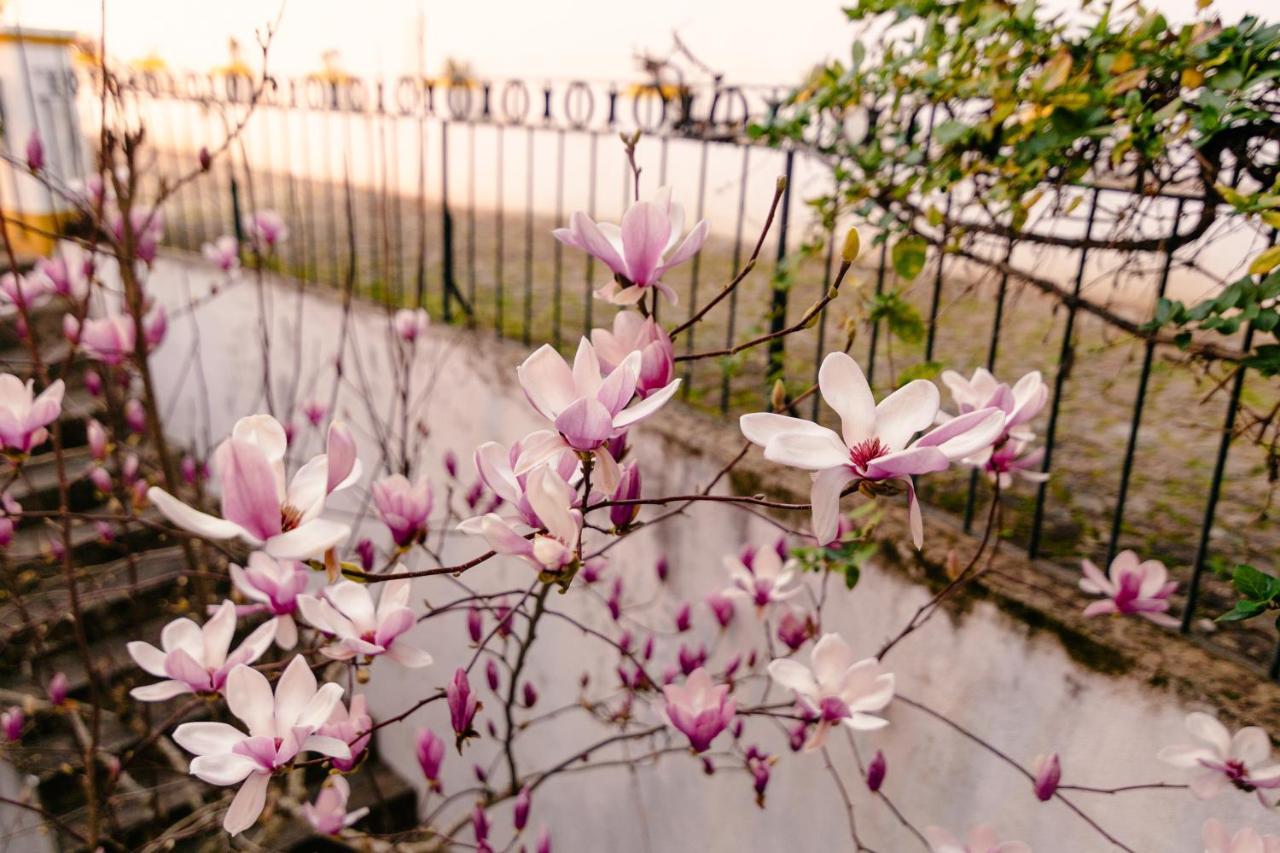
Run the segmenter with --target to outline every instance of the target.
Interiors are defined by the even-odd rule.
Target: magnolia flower
[[[326,835],[337,835],[364,817],[370,811],[367,806],[348,813],[346,809],[350,794],[350,785],[343,776],[330,776],[319,793],[314,803],[305,803],[302,808],[303,814],[316,832]]]
[[[275,620],[269,620],[253,631],[229,657],[228,653],[236,625],[236,607],[228,599],[220,605],[213,616],[202,627],[186,617],[169,622],[161,632],[161,650],[141,640],[127,643],[127,652],[143,670],[167,680],[133,689],[130,695],[142,701],[163,701],[185,693],[216,694],[223,691],[229,675],[236,667],[256,661],[268,648],[277,630]]]
[[[393,327],[397,335],[404,341],[410,343],[415,341],[424,334],[429,322],[429,316],[425,309],[420,308],[416,309],[399,309],[394,315],[392,321]]]
[[[332,423],[328,433],[327,452],[314,457],[300,468],[286,487],[284,458],[287,442],[284,428],[270,415],[255,415],[238,420],[230,437],[219,446],[213,456],[220,482],[222,519],[205,513],[184,504],[157,486],[147,490],[148,498],[174,525],[212,539],[240,538],[277,559],[311,559],[342,542],[350,532],[347,525],[320,518],[327,496],[356,482],[362,470],[350,434],[340,422]]]
[[[749,599],[754,604],[759,614],[763,615],[767,607],[792,597],[800,591],[800,587],[794,583],[796,563],[792,561],[785,562],[775,549],[767,548],[753,554],[750,567],[737,555],[725,555],[723,563],[731,578],[733,585],[725,590],[725,595]]]
[[[823,399],[839,414],[842,424],[842,434],[805,420],[769,413],[746,414],[739,420],[742,431],[749,440],[763,447],[767,460],[815,472],[811,495],[814,534],[821,546],[833,541],[838,532],[839,500],[844,488],[851,483],[899,480],[907,491],[912,539],[918,549],[923,543],[922,519],[911,476],[945,470],[952,462],[977,452],[999,436],[1005,417],[999,409],[982,409],[958,416],[913,441],[911,437],[933,424],[939,407],[938,388],[926,380],[914,380],[876,404],[864,374],[852,358],[837,351],[826,356],[818,376]]]
[[[480,707],[478,699],[471,690],[465,668],[457,668],[453,679],[445,688],[447,704],[450,712],[451,725],[460,742],[471,735],[475,716]]]
[[[24,383],[13,374],[0,374],[0,448],[11,453],[24,454],[43,443],[48,437],[47,426],[60,416],[65,387],[62,379],[56,380],[37,396],[34,391],[34,381],[29,379]]]
[[[94,318],[87,318],[82,322],[69,313],[64,316],[63,331],[68,340],[79,344],[89,357],[110,365],[118,365],[134,353],[136,338],[136,328],[131,316],[116,314]]]
[[[29,308],[35,307],[37,303],[52,291],[50,283],[42,276],[26,276],[10,272],[0,275],[0,296],[5,301],[15,306]]]
[[[620,476],[617,463],[605,443],[655,412],[675,393],[680,383],[679,378],[626,409],[635,392],[641,361],[641,353],[631,352],[605,379],[601,374],[599,361],[592,344],[583,337],[578,348],[572,369],[552,346],[544,345],[527,358],[517,370],[519,381],[533,407],[555,425],[555,431],[537,431],[525,439],[523,452],[515,468],[516,474],[522,474],[564,450],[593,454],[596,461],[595,472],[599,487],[606,495],[616,490]]]
[[[383,583],[381,595],[376,608],[370,586],[344,580],[325,588],[319,598],[308,595],[298,595],[298,606],[307,622],[337,642],[320,650],[327,656],[337,660],[348,660],[358,655],[368,658],[384,655],[403,666],[411,668],[425,667],[433,661],[430,655],[411,645],[402,635],[416,624],[413,612],[407,605],[411,591],[411,582],[406,578]]]
[[[1138,614],[1157,624],[1169,627],[1176,626],[1178,621],[1167,614],[1170,605],[1167,599],[1177,587],[1177,581],[1169,581],[1166,567],[1157,560],[1141,561],[1133,550],[1125,550],[1116,555],[1110,566],[1106,576],[1088,559],[1082,561],[1083,575],[1078,586],[1087,593],[1105,596],[1103,600],[1088,605],[1083,612],[1086,617],[1107,614]]]
[[[215,786],[241,785],[225,817],[222,827],[233,836],[253,826],[264,807],[269,779],[278,769],[288,767],[299,753],[309,751],[340,759],[351,757],[347,745],[336,739],[315,734],[343,693],[342,686],[330,682],[317,689],[316,679],[303,656],[295,656],[279,679],[274,692],[263,674],[245,665],[237,666],[228,676],[226,688],[227,709],[247,726],[247,734],[228,724],[215,722],[184,723],[174,731],[173,740],[196,757],[190,762],[190,773]]]
[[[133,208],[130,212],[129,220],[136,257],[149,265],[155,258],[158,245],[164,234],[164,219],[162,211]],[[119,211],[115,210],[108,216],[108,226],[117,243],[124,243],[124,219]]]
[[[43,279],[45,288],[49,291],[64,296],[71,296],[73,292],[71,272],[66,260],[60,257],[53,258],[41,258],[36,261],[35,266],[36,275]]]
[[[672,201],[670,188],[661,188],[653,201],[637,201],[625,212],[620,226],[609,223],[596,223],[581,211],[573,213],[568,228],[554,229],[553,236],[564,244],[585,251],[609,267],[615,278],[596,292],[596,296],[618,305],[632,305],[644,297],[647,287],[659,290],[674,304],[677,300],[676,294],[661,280],[669,270],[688,260],[699,251],[707,236],[709,225],[701,219],[681,242],[680,238],[684,224],[684,212],[681,205]]]
[[[249,555],[246,568],[230,563],[229,570],[233,585],[242,595],[256,603],[238,608],[240,614],[267,612],[274,615],[276,626],[275,642],[282,649],[292,649],[297,642],[297,628],[294,616],[297,611],[297,597],[308,588],[309,573],[299,562],[291,560],[278,561],[263,552],[255,551]]]
[[[1202,826],[1202,838],[1204,845],[1204,853],[1280,853],[1280,836],[1272,835],[1261,835],[1251,827],[1240,828],[1234,835],[1229,835],[1225,826],[1218,819],[1210,818]]]
[[[603,374],[608,375],[633,352],[639,352],[641,356],[636,387],[636,391],[642,398],[665,387],[673,380],[674,368],[673,344],[666,331],[651,318],[644,317],[635,311],[619,311],[614,318],[612,331],[601,328],[592,329],[591,337]]]
[[[493,513],[465,520],[456,527],[461,533],[482,536],[494,551],[500,554],[520,557],[539,570],[557,571],[575,561],[583,521],[581,512],[573,507],[574,491],[553,469],[543,466],[528,472],[525,494],[530,507],[545,528],[545,533],[537,533],[528,539],[508,521]]]
[[[15,705],[0,714],[0,731],[7,742],[14,743],[21,739],[25,721],[25,714],[21,707]]]
[[[364,694],[356,694],[351,698],[349,710],[341,701],[335,703],[331,714],[324,724],[317,729],[317,734],[328,737],[332,737],[347,744],[351,754],[349,759],[333,758],[332,763],[334,768],[343,773],[349,772],[356,766],[367,747],[372,735],[372,719],[367,710],[367,701]]]
[[[433,790],[440,790],[439,776],[445,750],[445,741],[429,729],[419,729],[416,740],[416,753],[420,767],[425,777]]]
[[[665,714],[670,724],[689,738],[691,747],[696,754],[707,750],[714,738],[732,722],[735,714],[735,702],[727,696],[730,687],[726,684],[714,685],[706,669],[699,667],[690,674],[683,685],[668,684],[662,689],[666,699]]]
[[[249,217],[245,223],[245,229],[252,244],[261,252],[267,252],[288,239],[289,230],[281,215],[273,210],[262,210]]]
[[[777,659],[769,664],[768,671],[772,679],[795,694],[797,702],[808,712],[818,717],[818,726],[804,748],[811,750],[821,746],[831,725],[840,721],[855,731],[871,731],[888,725],[888,721],[871,713],[887,706],[894,695],[894,674],[885,671],[876,659],[871,658],[855,661],[852,649],[837,633],[827,633],[820,639],[811,652],[811,669],[793,660]]]
[[[996,408],[1004,413],[1004,425],[1000,435],[989,445],[962,461],[983,470],[1003,488],[1011,485],[1013,473],[1031,482],[1045,482],[1049,475],[1039,470],[1044,454],[1043,449],[1027,451],[1034,435],[1027,425],[1047,403],[1049,390],[1037,370],[1026,374],[1013,386],[998,382],[989,371],[979,367],[968,381],[955,371],[944,371],[939,378],[950,390],[960,415],[986,408]]]
[[[930,826],[925,829],[925,835],[931,847],[932,853],[1032,853],[1031,848],[1025,843],[1018,841],[1000,842],[994,830],[984,825],[971,827],[966,841],[959,840],[949,832],[938,827]]]
[[[1266,789],[1280,788],[1280,763],[1271,763],[1271,743],[1266,731],[1256,726],[1241,728],[1233,737],[1223,724],[1210,715],[1202,712],[1193,712],[1186,717],[1186,728],[1199,744],[1167,746],[1158,753],[1158,759],[1177,767],[1194,769],[1190,784],[1191,792],[1200,799],[1210,799],[1218,795],[1228,784],[1246,792],[1256,792],[1261,803],[1270,806],[1264,795]]]
[[[221,271],[233,275],[240,267],[240,261],[239,244],[235,237],[230,235],[222,235],[210,243],[205,243],[202,248],[203,257],[218,266]]]
[[[528,474],[515,475],[514,469],[523,451],[522,443],[517,442],[508,450],[495,442],[486,442],[477,448],[474,455],[474,463],[481,479],[491,491],[514,509],[521,521],[533,528],[540,528],[544,526],[528,500],[526,493]],[[552,470],[567,484],[575,481],[579,465],[577,458],[572,452],[566,451],[550,459]]]
[[[428,520],[433,502],[430,484],[425,476],[413,484],[402,474],[394,474],[376,481],[371,488],[373,502],[380,519],[390,531],[397,546],[405,547],[426,537]]]

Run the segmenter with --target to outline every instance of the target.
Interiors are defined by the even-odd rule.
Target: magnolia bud
[[[777,412],[783,410],[786,405],[787,394],[785,385],[781,379],[777,379],[772,387],[771,396],[771,407],[772,411]]]
[[[529,788],[526,785],[518,794],[515,801],[513,813],[513,822],[514,826],[517,831],[523,830],[527,823],[531,806],[531,796]]]
[[[44,150],[42,141],[37,130],[33,130],[27,141],[26,150],[26,156],[28,168],[34,173],[42,170],[44,166],[45,162]]]
[[[841,257],[843,262],[847,264],[851,264],[855,261],[859,254],[860,248],[860,239],[859,234],[856,228],[850,228],[846,234],[841,251]]]
[[[1060,782],[1061,772],[1059,757],[1057,753],[1038,756],[1033,763],[1034,781],[1034,790],[1038,799],[1043,802],[1053,798]]]
[[[495,692],[498,690],[500,682],[499,677],[499,671],[496,663],[491,657],[486,665],[486,679],[490,690]]]
[[[211,155],[207,147],[202,146],[198,153],[198,161],[201,171],[207,171],[210,169],[212,160]]]
[[[660,557],[655,565],[655,571],[660,582],[664,582],[667,580],[669,573],[669,565],[666,556]]]
[[[537,703],[538,695],[536,688],[532,682],[527,681],[523,684],[522,693],[523,702],[526,708],[531,708]]]
[[[691,626],[691,607],[686,601],[677,612],[675,619],[675,627],[678,632],[686,632]]]
[[[883,752],[878,749],[866,769],[866,782],[868,789],[874,793],[879,791],[884,781],[887,771],[887,765]]]
[[[57,706],[61,706],[66,700],[68,692],[68,680],[66,675],[62,672],[58,672],[49,681],[47,687],[47,694],[51,703]]]
[[[467,619],[467,624],[468,634],[472,642],[477,643],[482,639],[483,627],[482,614],[478,608],[473,607],[468,610]]]

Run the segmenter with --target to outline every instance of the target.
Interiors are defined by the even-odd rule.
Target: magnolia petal
[[[800,663],[789,659],[778,659],[771,662],[768,666],[768,672],[771,678],[781,686],[792,691],[799,696],[807,699],[818,696],[818,686],[811,671]]]
[[[261,541],[234,522],[210,515],[186,505],[158,487],[152,487],[147,492],[148,500],[172,523],[178,527],[211,539],[225,539],[241,536],[256,545]]]
[[[154,684],[136,687],[129,693],[132,697],[141,701],[155,702],[168,700],[177,696],[193,692],[186,682],[175,680],[166,680]]]
[[[843,439],[846,445],[852,447],[871,437],[876,425],[877,411],[873,394],[863,372],[854,359],[843,352],[831,352],[824,360],[819,371],[819,385],[823,398],[841,419]]]
[[[827,545],[837,538],[838,530],[840,497],[843,490],[855,477],[851,468],[846,465],[822,470],[814,476],[811,491],[811,504],[813,533],[819,545]]]
[[[320,687],[309,699],[305,706],[301,709],[296,719],[296,726],[301,727],[317,728],[329,719],[335,707],[343,695],[344,689],[340,684],[329,682]]]
[[[662,388],[650,394],[641,401],[622,411],[614,417],[613,422],[614,429],[621,429],[629,426],[653,414],[667,402],[677,391],[681,383],[682,379],[676,379]]]
[[[637,285],[650,284],[657,279],[656,272],[671,233],[671,223],[665,210],[656,203],[642,201],[634,204],[626,211],[620,224],[628,277]]]
[[[265,805],[270,775],[265,773],[254,773],[244,781],[230,805],[223,822],[223,830],[234,836],[252,827],[260,815]]]
[[[740,417],[739,425],[743,434],[749,441],[765,448],[771,440],[784,433],[797,432],[812,434],[824,434],[830,431],[814,422],[773,413],[752,413]]]
[[[428,666],[433,662],[432,656],[426,652],[412,645],[402,637],[398,637],[387,649],[386,657],[407,668],[420,668]]]
[[[541,414],[552,420],[578,396],[574,378],[569,366],[556,350],[548,344],[544,344],[517,367],[517,377],[529,401]]]
[[[277,736],[296,725],[306,725],[299,720],[300,713],[317,693],[317,681],[305,658],[299,655],[294,657],[281,676],[276,686],[274,698],[274,714]]]
[[[239,665],[229,673],[224,692],[229,710],[247,726],[251,736],[275,736],[273,717],[275,701],[270,684],[264,675],[246,665]]]
[[[902,450],[914,434],[929,427],[934,422],[940,403],[940,397],[936,385],[926,380],[918,379],[908,383],[885,398],[876,406],[875,436],[892,450]]]
[[[165,653],[148,643],[141,641],[133,641],[126,644],[126,649],[135,662],[145,671],[152,675],[163,677],[167,677],[165,666]]]
[[[203,641],[203,662],[209,669],[217,669],[225,663],[236,626],[236,606],[229,600],[224,600],[215,613],[205,624],[202,631]]]
[[[265,544],[264,549],[268,555],[280,559],[306,560],[316,558],[328,550],[341,544],[350,535],[350,528],[345,524],[321,518],[315,518],[300,525],[291,531],[271,537]]]
[[[243,732],[225,723],[215,722],[194,722],[182,724],[174,733],[174,740],[185,749],[195,755],[212,755],[230,753],[235,745],[247,739]]]
[[[801,432],[783,433],[774,437],[765,448],[764,457],[773,462],[812,471],[819,471],[849,464],[849,451],[840,438],[830,430],[823,428],[821,432]]]
[[[244,755],[224,753],[198,756],[190,762],[189,773],[212,785],[225,786],[237,784],[260,768],[256,761]],[[175,740],[184,727],[191,724],[185,724],[175,731]]]

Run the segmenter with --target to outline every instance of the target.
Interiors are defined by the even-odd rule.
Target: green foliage
[[[874,500],[859,506],[847,517],[858,526],[844,534],[838,541],[824,547],[814,546],[792,548],[790,557],[797,559],[803,571],[830,572],[842,576],[847,589],[853,589],[859,581],[863,566],[879,552],[879,544],[871,539],[875,529],[883,516]]]
[[[903,297],[902,292],[898,290],[891,290],[883,293],[870,295],[865,306],[866,320],[871,323],[883,321],[891,334],[907,343],[917,343],[923,340],[926,330],[925,322],[917,309]]]
[[[1162,298],[1158,301],[1153,319],[1143,328],[1150,332],[1165,327],[1172,327],[1181,330],[1176,341],[1185,347],[1191,340],[1190,330],[1212,331],[1225,335],[1234,335],[1244,323],[1252,323],[1256,330],[1267,333],[1274,332],[1280,324],[1280,269],[1266,275],[1246,276],[1230,284],[1218,294],[1189,307],[1180,301]],[[1280,375],[1280,349],[1274,345],[1261,345],[1254,349],[1244,363],[1267,376]]]
[[[1232,582],[1236,590],[1242,597],[1231,610],[1217,617],[1217,622],[1232,622],[1250,619],[1270,610],[1280,609],[1280,578],[1264,573],[1250,565],[1237,565],[1232,575]]]
[[[1086,197],[1081,188],[1095,162],[1120,182],[1140,177],[1146,191],[1189,187],[1197,197],[1186,209],[1179,239],[1193,239],[1222,217],[1280,228],[1280,168],[1268,153],[1280,139],[1275,103],[1280,95],[1280,27],[1250,15],[1231,25],[1211,18],[1177,26],[1136,4],[1085,3],[1083,14],[1051,14],[1032,0],[1013,5],[997,0],[857,0],[845,13],[855,23],[883,28],[874,56],[856,42],[847,59],[818,67],[766,124],[752,128],[752,136],[774,143],[801,142],[835,165],[836,190],[815,202],[824,222],[850,212],[870,222],[890,244],[893,268],[907,282],[923,270],[927,245],[942,236],[955,246],[979,232],[1025,241],[1071,246],[1074,239],[1028,227],[1033,208],[1070,214]],[[1154,329],[1173,324],[1183,331],[1231,334],[1247,321],[1263,332],[1280,328],[1275,299],[1280,286],[1280,249],[1267,249],[1249,260],[1250,274],[1263,280],[1238,282],[1214,301],[1191,307],[1164,302]],[[1117,251],[1164,251],[1159,239],[1136,234],[1117,223],[1113,232],[1092,235]],[[949,221],[938,200],[957,188],[956,196],[981,198]],[[1225,185],[1224,166],[1244,162],[1244,181],[1233,188]],[[1259,353],[1257,367],[1270,375],[1280,371],[1280,357]],[[865,135],[850,130],[866,115],[873,116]],[[918,235],[934,229],[928,243]]]

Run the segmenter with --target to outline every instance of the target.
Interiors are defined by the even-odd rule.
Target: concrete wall
[[[1147,626],[1081,623],[1082,596],[1024,563],[1001,563],[1002,577],[1024,572],[1022,586],[1001,581],[930,622],[891,655],[900,691],[968,726],[1025,765],[1041,752],[1061,752],[1065,783],[1102,786],[1182,780],[1153,757],[1161,746],[1184,741],[1183,715],[1208,700],[1253,723],[1275,718],[1276,693],[1240,670]],[[735,770],[704,778],[700,765],[683,752],[665,756],[658,764],[572,773],[538,791],[531,825],[550,824],[558,850],[836,850],[849,848],[845,812],[819,755],[791,755],[779,727],[754,719],[745,740],[780,756],[764,811],[753,805],[749,777]],[[983,820],[1043,851],[1093,851],[1108,846],[1060,803],[1038,804],[1024,778],[916,709],[895,702],[887,730],[857,737],[864,755],[882,748],[890,762],[886,790],[914,824],[960,827]],[[160,387],[176,413],[171,431],[197,443],[223,436],[237,416],[260,410],[257,287],[242,282],[171,325],[168,342],[154,360]],[[720,560],[746,542],[771,543],[778,532],[770,523],[725,505],[705,505],[632,539],[614,552],[605,578],[624,577],[636,635],[652,630],[660,640],[652,672],[661,673],[679,646],[670,619],[680,600],[696,601],[727,584]],[[520,347],[435,326],[418,352],[418,376],[440,378],[424,399],[430,434],[423,452],[441,485],[440,456],[451,448],[462,458],[465,483],[471,482],[470,448],[487,439],[510,442],[539,425],[514,382]],[[1184,791],[1155,791],[1115,797],[1077,793],[1074,799],[1131,849],[1142,851],[1198,851],[1200,825],[1210,815],[1280,833],[1280,820],[1239,792],[1204,805]],[[689,492],[705,483],[740,444],[734,428],[674,408],[632,432],[648,494]],[[869,655],[904,623],[930,592],[918,581],[923,563],[887,560],[869,568],[852,594],[834,579],[828,584],[824,624]],[[342,311],[335,302],[312,294],[298,316],[291,287],[268,286],[265,297],[278,329],[273,370],[280,388],[296,378],[326,398]],[[574,703],[582,670],[591,673],[591,697],[610,691],[617,656],[560,619],[548,618],[527,671],[541,692],[537,713]],[[434,667],[408,673],[379,661],[367,689],[375,717],[396,714],[446,681],[457,663],[470,657],[460,614],[418,626],[414,638],[437,658]],[[518,756],[522,768],[548,768],[602,735],[579,711],[540,724],[521,738]],[[347,375],[357,381],[351,354],[358,353],[380,411],[390,396],[386,319],[379,310],[357,305],[350,330]],[[838,737],[832,753],[853,796],[862,839],[876,850],[910,850],[918,845],[857,780],[846,742]],[[416,584],[415,597],[437,606],[458,596],[462,584],[479,589],[520,589],[533,580],[523,565],[487,565],[455,581],[438,577]],[[412,781],[419,777],[412,751],[415,727],[449,728],[441,702],[379,736],[381,754]],[[176,315],[189,294],[206,291],[212,276],[205,268],[163,259],[152,288]],[[764,648],[754,614],[741,608],[730,639],[717,639],[706,609],[697,604],[695,626],[720,668],[736,648]],[[612,633],[602,596],[577,587],[566,596],[552,595],[549,606]],[[474,785],[473,762],[489,766],[494,755],[486,739],[446,758],[445,792]],[[952,538],[946,521],[926,511],[926,556],[939,561]],[[768,481],[761,488],[786,494],[804,484],[763,464],[754,454],[747,467]],[[757,678],[740,689],[741,705],[784,698]],[[363,404],[345,391],[340,414],[367,435]],[[206,403],[189,360],[196,329],[208,394]],[[664,553],[673,567],[669,587],[659,591],[651,566]],[[446,562],[478,552],[476,542],[448,538]],[[497,712],[478,669],[474,681],[485,700],[480,729]],[[510,823],[496,810],[494,836],[504,844]],[[1054,596],[1017,601],[1036,581]],[[639,724],[658,721],[656,706],[637,707]],[[1032,629],[1015,608],[1037,607]],[[377,454],[365,447],[366,471],[377,467]],[[902,507],[892,503],[888,511],[898,528]],[[464,816],[471,804],[464,799],[450,814]],[[302,442],[319,438],[303,429]]]

